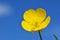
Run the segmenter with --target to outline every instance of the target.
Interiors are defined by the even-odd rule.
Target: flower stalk
[[[58,40],[57,36],[54,34],[52,35],[54,36],[56,40]]]
[[[39,31],[38,31],[40,39],[41,40],[42,40],[41,32]]]

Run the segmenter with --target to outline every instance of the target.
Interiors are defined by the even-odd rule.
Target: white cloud
[[[6,16],[11,14],[10,13],[12,12],[12,7],[10,5],[6,4],[0,4],[0,17],[2,16]]]

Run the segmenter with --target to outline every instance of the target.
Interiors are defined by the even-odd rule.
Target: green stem
[[[52,35],[54,36],[56,40],[58,40],[57,36],[54,34]]]
[[[41,40],[42,40],[42,37],[40,31],[38,31],[40,39]]]

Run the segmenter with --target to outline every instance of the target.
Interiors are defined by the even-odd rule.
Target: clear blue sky
[[[51,22],[47,28],[43,30],[41,34],[42,34],[43,40],[55,40],[53,36],[53,34],[57,34],[56,35],[59,39],[60,40],[60,0],[0,0],[0,3],[6,3],[12,6],[14,10],[13,14],[10,15],[10,16],[2,18],[0,18],[0,40],[39,40],[39,37],[38,32],[37,32],[33,34],[29,32],[23,30],[23,28],[21,26],[21,22],[23,18],[23,15],[24,11],[25,11],[32,8],[33,9],[40,8],[44,8],[47,12],[47,16],[50,15],[51,17]]]

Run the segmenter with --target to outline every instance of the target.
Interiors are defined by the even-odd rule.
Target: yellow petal
[[[27,31],[32,31],[32,30],[34,27],[35,26],[25,21],[22,21],[22,28]]]
[[[41,23],[46,17],[46,12],[43,8],[39,8],[37,9],[36,10],[37,14],[40,20]]]
[[[28,9],[25,13],[24,11],[24,16],[23,16],[25,21],[33,23],[39,20],[40,21],[38,16],[35,11],[36,10],[31,9],[29,11]]]
[[[36,29],[36,31],[39,30],[41,30],[47,27],[50,22],[50,16],[48,16],[45,21],[44,21],[40,24],[39,25]]]

